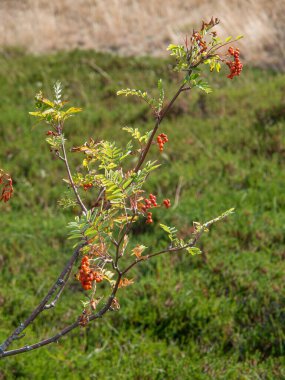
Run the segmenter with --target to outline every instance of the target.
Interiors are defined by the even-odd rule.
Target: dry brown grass
[[[245,38],[239,42],[244,58],[249,62],[283,69],[285,45],[285,0],[274,0],[270,2],[263,0],[233,0],[229,1],[221,0],[205,1],[187,0],[72,0],[0,0],[0,46],[22,46],[33,52],[39,53],[57,50],[78,48],[117,52],[124,55],[129,54],[160,54],[169,41],[181,42],[186,32],[191,33],[193,25],[203,19],[207,19],[213,15],[221,19],[220,32],[224,35],[233,35],[244,34]]]

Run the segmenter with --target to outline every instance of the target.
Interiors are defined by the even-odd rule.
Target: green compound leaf
[[[176,235],[178,231],[177,230],[175,227],[170,227],[163,224],[160,224],[160,226],[164,231],[168,233],[168,236],[171,241],[174,241],[176,239]]]
[[[194,256],[195,255],[200,254],[202,253],[200,249],[197,247],[187,247],[186,249],[188,253],[189,253]]]
[[[140,90],[127,88],[128,89],[124,89],[117,91],[117,95],[134,96],[135,96],[144,100],[147,104],[151,106],[151,108],[156,109],[158,108],[158,104],[157,100],[153,98],[145,91],[144,92]]]
[[[207,82],[203,82],[202,80],[199,81],[193,86],[196,87],[208,94],[212,92],[212,90],[208,83]]]
[[[138,128],[134,128],[136,129],[129,127],[124,127],[121,129],[131,134],[132,137],[137,140],[141,143],[145,143],[147,142],[150,135],[152,131],[149,131],[142,135]]]

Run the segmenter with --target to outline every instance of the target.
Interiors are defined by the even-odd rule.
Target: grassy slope
[[[247,69],[239,80],[229,81],[222,75],[212,81],[215,91],[206,97],[194,93],[181,99],[161,129],[170,139],[162,159],[163,169],[158,178],[154,173],[147,190],[173,200],[179,180],[184,184],[177,208],[166,213],[157,212],[154,220],[180,226],[185,236],[193,220],[204,221],[231,207],[236,207],[236,215],[226,223],[215,226],[200,242],[205,255],[193,258],[185,254],[162,258],[139,268],[135,274],[136,284],[120,293],[121,310],[81,330],[77,330],[54,346],[1,361],[0,379],[44,379],[51,378],[64,379],[268,379],[285,378],[284,363],[284,302],[285,216],[284,173],[285,151],[284,126],[284,101],[285,75]],[[47,93],[57,78],[65,84],[67,97],[77,106],[83,106],[86,111],[69,123],[67,135],[72,136],[75,145],[92,136],[96,138],[114,138],[127,141],[120,127],[126,125],[146,128],[151,126],[151,116],[143,104],[115,97],[115,91],[122,87],[154,88],[157,78],[162,77],[170,95],[175,89],[175,78],[163,61],[148,59],[125,59],[85,52],[77,52],[39,57],[25,56],[12,51],[0,57],[0,138],[1,166],[10,171],[15,179],[15,196],[10,204],[1,207],[0,265],[1,269],[0,305],[1,309],[0,340],[27,315],[54,279],[70,253],[70,243],[66,243],[66,224],[74,215],[57,209],[56,202],[64,190],[61,180],[65,175],[61,164],[52,160],[44,140],[44,126],[33,128],[27,112],[32,109],[34,92],[43,87]],[[43,314],[19,344],[27,344],[54,333],[75,319],[81,312],[80,300],[84,297],[77,282],[73,281],[55,310]],[[137,240],[163,246],[163,235],[156,227],[137,230]],[[91,68],[95,63],[108,72],[110,79],[99,74]]]

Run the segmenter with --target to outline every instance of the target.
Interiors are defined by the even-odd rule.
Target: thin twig
[[[62,136],[62,142],[61,146],[63,154],[63,156],[66,168],[68,175],[69,181],[72,187],[78,203],[81,207],[82,210],[84,214],[87,214],[87,209],[81,199],[76,186],[75,186],[71,173],[67,157],[65,147],[65,145]]]
[[[139,263],[143,261],[148,260],[156,256],[166,253],[172,252],[176,252],[184,249],[188,247],[191,247],[193,243],[191,243],[181,247],[176,247],[172,248],[170,247],[168,248],[152,254],[149,254],[145,256],[143,256],[137,259],[129,265],[126,269],[122,271],[122,275],[124,275],[132,268]]]
[[[149,150],[151,145],[159,126],[166,115],[182,91],[184,87],[185,84],[183,83],[173,97],[169,103],[161,112],[157,117],[157,121],[156,122],[153,130],[145,147],[142,152],[142,154],[134,170],[135,173],[137,173],[142,165]]]
[[[223,47],[232,43],[238,41],[238,39],[235,39],[231,40],[227,42],[223,43],[218,43],[220,44],[211,47],[207,53],[209,54],[210,52],[214,50],[215,51],[221,48],[222,47]]]
[[[134,214],[131,219],[126,226],[126,228],[125,232],[124,232],[116,245],[117,248],[116,249],[115,267],[116,269],[118,265],[118,261],[120,257],[120,246],[122,243],[126,235],[128,235],[131,229],[133,224],[132,224],[135,217],[135,214]]]
[[[221,219],[217,218],[215,219],[202,225],[200,229],[195,235],[192,241],[189,243],[181,247],[169,247],[165,249],[152,254],[149,254],[145,256],[143,256],[137,259],[129,265],[126,269],[121,272],[122,276],[126,274],[129,270],[142,261],[148,260],[159,255],[166,253],[173,252],[177,252],[185,249],[188,248],[194,247],[199,239],[203,233],[205,231],[209,228],[208,227],[217,221]]]
[[[59,290],[53,301],[49,304],[46,304],[44,307],[44,309],[49,309],[55,307],[56,304],[60,297],[62,293],[65,288],[69,278],[72,270],[72,266],[71,265],[70,269],[66,275],[64,279],[64,283]]]

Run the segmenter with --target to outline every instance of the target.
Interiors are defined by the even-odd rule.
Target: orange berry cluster
[[[143,212],[145,212],[149,209],[153,207],[158,207],[156,200],[156,196],[155,196],[152,194],[150,194],[149,197],[149,199],[144,199],[145,205],[144,204],[141,208]],[[153,223],[152,214],[153,213],[149,212],[147,214],[147,218],[146,223],[149,224]]]
[[[104,277],[100,273],[93,271],[90,267],[89,259],[87,255],[85,255],[82,259],[80,268],[79,272],[79,276],[78,278],[82,285],[83,289],[88,290],[92,289],[92,282],[96,281],[98,283],[102,281]]]
[[[164,201],[163,199],[163,203],[166,208],[170,208],[171,206],[170,200],[169,199],[165,199]]]
[[[149,209],[155,207],[159,207],[159,205],[157,203],[156,198],[157,197],[152,194],[150,194],[149,197],[149,199],[144,199],[145,204],[140,207],[141,210],[146,213],[147,212],[147,218],[146,223],[149,224],[153,223],[152,214],[152,212],[148,212],[146,211]],[[167,208],[171,207],[171,204],[169,199],[164,199],[162,204],[160,205],[163,205]]]
[[[231,79],[233,79],[234,76],[239,76],[242,70],[243,66],[243,65],[240,61],[239,56],[240,54],[239,49],[233,49],[231,46],[228,50],[228,53],[234,57],[234,61],[227,61],[226,63],[228,66],[230,70],[230,74],[227,77]]]
[[[3,182],[6,181],[6,183],[3,187],[1,195],[0,200],[1,201],[7,202],[12,196],[14,191],[13,187],[13,183],[12,179],[9,175],[4,173],[0,170],[0,185],[5,183]]]
[[[192,41],[196,41],[197,45],[198,44],[200,51],[200,53],[202,53],[206,51],[207,49],[207,45],[205,41],[203,39],[200,33],[198,32],[193,32],[192,39]]]
[[[85,192],[86,191],[92,187],[94,185],[91,183],[86,183],[88,184],[83,184],[83,188]]]
[[[158,146],[159,144],[159,149],[162,153],[163,150],[163,147],[166,142],[168,142],[168,138],[166,134],[162,133],[163,134],[158,135],[157,140]]]

